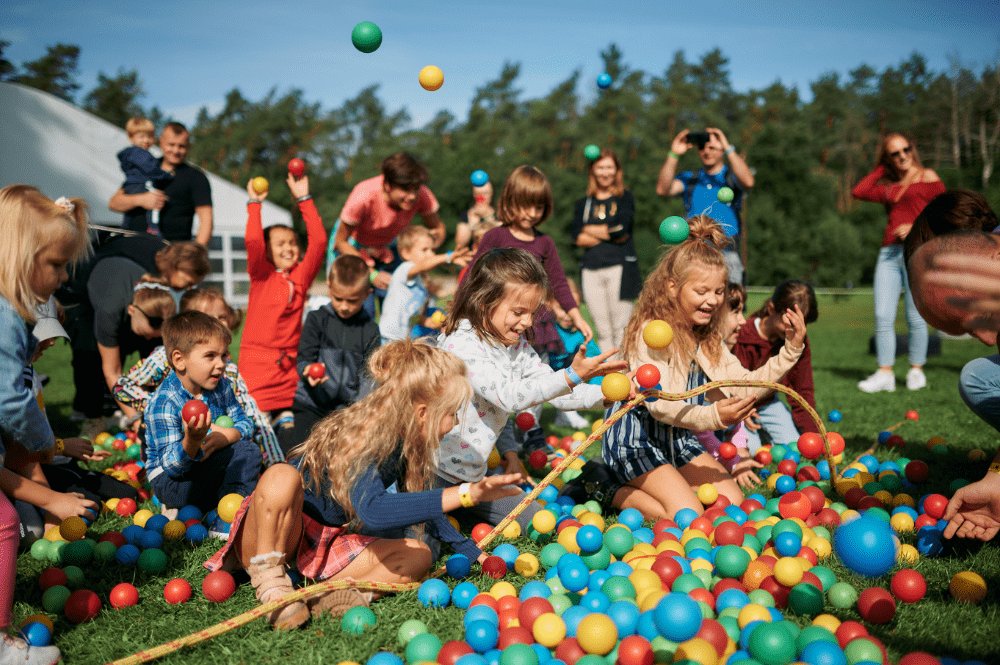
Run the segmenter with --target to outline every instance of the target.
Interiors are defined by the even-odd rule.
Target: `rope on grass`
[[[582,442],[556,465],[518,504],[508,515],[476,544],[483,550],[533,502],[544,489],[552,483],[595,442],[601,439],[606,431],[630,411],[650,398],[672,401],[681,401],[720,388],[733,387],[764,388],[783,393],[800,404],[814,421],[822,437],[826,459],[830,466],[831,478],[837,478],[836,469],[826,437],[827,432],[819,415],[795,390],[774,382],[749,380],[721,380],[707,383],[682,393],[668,393],[658,390],[644,390],[612,414]],[[395,593],[416,590],[422,582],[402,583],[379,583],[351,580],[331,579],[299,589],[283,597],[191,634],[112,662],[110,665],[134,665],[151,661],[193,645],[212,639],[249,623],[289,604],[328,593],[335,590],[351,588]],[[426,578],[440,577],[446,570],[443,566]]]

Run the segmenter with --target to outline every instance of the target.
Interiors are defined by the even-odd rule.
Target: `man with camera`
[[[729,282],[745,283],[744,267],[738,249],[742,227],[740,214],[744,192],[754,186],[754,176],[744,159],[739,155],[720,129],[711,127],[702,132],[692,132],[686,128],[674,137],[668,156],[659,173],[656,189],[659,196],[682,196],[687,217],[704,213],[719,223],[725,232],[733,240],[733,245],[723,250],[729,272]],[[703,167],[697,171],[676,172],[679,160],[692,147],[696,148]],[[730,187],[734,195],[731,202],[725,203],[718,199],[718,192],[721,187]]]

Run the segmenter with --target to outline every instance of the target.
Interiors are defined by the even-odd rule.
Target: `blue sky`
[[[808,98],[808,83],[826,71],[845,73],[863,62],[879,68],[898,63],[914,51],[922,52],[934,70],[946,69],[951,54],[975,69],[1000,58],[1000,9],[990,0],[864,1],[761,0],[754,2],[523,0],[364,2],[360,0],[200,2],[8,1],[0,11],[0,38],[12,42],[5,55],[16,63],[40,57],[46,46],[60,41],[81,45],[80,80],[84,91],[92,87],[99,72],[113,73],[122,68],[139,70],[147,94],[142,103],[156,105],[180,120],[191,121],[200,106],[217,108],[228,90],[235,87],[254,100],[271,88],[302,88],[307,99],[332,108],[368,85],[378,82],[380,99],[391,109],[406,107],[418,126],[443,108],[463,119],[476,87],[496,76],[505,60],[522,63],[519,85],[525,97],[541,96],[578,69],[583,74],[582,94],[595,94],[594,77],[602,71],[599,52],[613,42],[622,49],[627,66],[651,73],[662,74],[677,50],[683,50],[690,61],[716,46],[730,59],[731,82],[739,91],[779,81],[796,87]],[[380,50],[368,55],[355,51],[349,38],[353,25],[363,19],[379,24],[385,36]],[[420,67],[434,63],[445,72],[445,87],[431,94],[416,83]]]

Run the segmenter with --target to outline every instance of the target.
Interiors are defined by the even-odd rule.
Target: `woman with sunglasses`
[[[903,244],[917,217],[933,198],[945,191],[942,181],[934,171],[922,165],[914,142],[905,134],[894,132],[886,135],[882,140],[875,169],[861,180],[852,190],[853,198],[884,204],[888,218],[874,274],[875,344],[879,368],[875,373],[858,383],[858,388],[867,393],[895,390],[896,378],[893,369],[896,349],[895,320],[899,298],[903,293],[909,336],[908,353],[911,367],[906,376],[907,388],[915,391],[928,385],[922,368],[926,360],[928,341],[927,326],[917,310],[910,291],[903,254]]]

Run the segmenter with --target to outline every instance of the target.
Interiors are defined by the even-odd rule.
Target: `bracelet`
[[[378,274],[378,270],[372,270],[369,275],[369,280],[370,284],[374,284],[374,282]]]
[[[467,482],[459,485],[458,491],[459,493],[459,500],[462,507],[467,508],[474,507],[475,503],[472,498],[471,491],[471,484]]]
[[[731,145],[729,147],[724,150],[724,155],[728,156],[734,152],[736,151],[735,146]]]
[[[668,150],[668,157],[673,157],[673,158],[678,160],[680,159],[680,155],[676,154],[674,151],[670,150],[669,152]]]
[[[447,263],[451,264],[452,262],[453,255],[454,251],[447,251],[445,254],[447,262]]]
[[[65,447],[64,440],[60,438],[56,438],[54,448],[54,455],[62,455],[65,451]]]
[[[574,386],[578,385],[582,383],[582,379],[578,373],[570,366],[566,366],[565,371],[567,377],[572,383]]]
[[[312,199],[313,198],[311,194],[306,194],[306,195],[299,197],[296,198],[297,202],[301,203]]]
[[[990,464],[988,471],[991,472],[995,473],[1000,474],[1000,462],[994,462]]]

